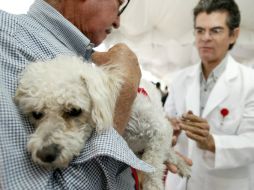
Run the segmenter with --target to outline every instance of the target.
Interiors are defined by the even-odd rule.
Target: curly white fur
[[[147,92],[149,96],[145,96],[142,94],[138,94],[134,102],[131,115],[131,118],[126,129],[124,136],[123,136],[128,143],[131,149],[136,153],[143,152],[141,159],[155,167],[155,172],[148,174],[144,174],[143,189],[146,190],[162,190],[164,186],[162,181],[165,169],[164,161],[168,161],[175,164],[176,164],[179,170],[179,175],[189,177],[190,173],[190,169],[182,159],[175,153],[171,147],[172,140],[173,130],[169,122],[166,118],[164,113],[158,92],[154,85],[143,80],[142,79],[140,86],[144,88]]]
[[[110,65],[97,67],[83,62],[81,58],[66,56],[60,56],[50,61],[33,63],[26,68],[19,83],[15,98],[17,104],[24,113],[30,116],[31,122],[35,125],[36,129],[29,139],[28,148],[32,155],[32,159],[43,166],[57,168],[66,167],[74,156],[78,155],[94,129],[99,132],[113,126],[113,121],[115,104],[120,90],[123,83],[123,78],[120,64]],[[165,167],[163,163],[169,160],[177,165],[181,176],[189,176],[190,169],[182,159],[174,153],[171,147],[171,143],[173,130],[169,123],[165,117],[158,94],[154,86],[148,82],[142,81],[141,86],[145,88],[149,95],[138,94],[134,102],[132,109],[131,118],[126,129],[124,137],[132,150],[137,154],[143,150],[142,159],[156,168],[155,173],[145,174],[143,186],[145,190],[159,190],[163,189],[163,182],[162,180]]]
[[[113,116],[116,99],[120,88],[122,84],[122,80],[115,80],[122,78],[120,74],[111,76],[106,73],[112,70],[117,70],[114,66],[100,67],[95,67],[91,64],[84,63],[82,59],[77,57],[61,56],[47,62],[38,62],[30,64],[25,70],[21,79],[15,96],[15,100],[24,114],[28,115],[31,121],[36,127],[35,133],[31,135],[28,144],[28,150],[32,153],[32,157],[34,161],[47,167],[66,167],[73,158],[78,155],[95,127],[98,133],[99,132],[109,127],[113,126]],[[43,150],[47,155],[42,155]],[[52,161],[54,156],[56,159]]]

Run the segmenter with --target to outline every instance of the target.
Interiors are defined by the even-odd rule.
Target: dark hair
[[[228,13],[227,26],[228,26],[230,31],[230,35],[231,35],[234,29],[239,27],[241,18],[240,13],[238,6],[235,2],[234,0],[200,0],[196,7],[195,7],[193,11],[194,17],[194,26],[196,22],[196,18],[200,13],[205,12],[208,14],[209,14],[216,11],[224,11]],[[229,50],[233,48],[234,44],[234,43],[229,45]]]

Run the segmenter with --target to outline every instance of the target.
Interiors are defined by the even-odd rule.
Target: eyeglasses
[[[208,30],[208,32],[209,36],[214,39],[215,38],[216,38],[223,34],[224,32],[224,28],[220,27],[215,27]],[[194,32],[195,36],[201,38],[199,37],[203,37],[206,33],[207,32],[206,29],[198,27],[197,26],[194,30]]]
[[[130,1],[131,0],[124,0],[124,2],[120,5],[118,15],[119,17],[121,15],[128,5]]]

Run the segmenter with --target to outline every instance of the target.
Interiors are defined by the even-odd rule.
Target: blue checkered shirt
[[[143,171],[152,171],[151,167],[137,158],[120,135],[113,129],[98,135],[94,133],[82,151],[80,156],[74,159],[71,163],[69,167],[65,169],[47,170],[33,163],[26,147],[28,137],[34,130],[25,117],[20,114],[13,101],[13,97],[18,83],[18,78],[23,69],[31,62],[41,59],[50,59],[59,54],[73,54],[89,58],[92,49],[89,41],[81,32],[54,9],[42,0],[36,0],[26,15],[12,15],[0,10],[0,152],[0,189],[9,190],[38,190],[43,189],[52,190],[65,189],[72,190],[76,189],[93,190],[109,189],[116,190],[129,190],[134,189],[134,180],[131,173],[130,166]]]

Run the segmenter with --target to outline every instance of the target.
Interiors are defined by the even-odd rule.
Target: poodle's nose
[[[50,163],[54,161],[55,161],[59,154],[60,154],[61,150],[60,146],[57,144],[51,144],[51,145],[44,147],[36,153],[37,157],[41,159],[41,161],[45,162]]]

